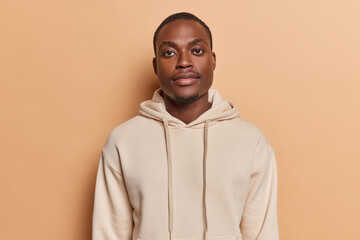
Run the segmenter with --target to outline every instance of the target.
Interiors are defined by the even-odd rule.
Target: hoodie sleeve
[[[240,225],[240,229],[244,240],[279,240],[277,209],[277,172],[275,155],[271,147],[267,146],[256,152],[254,157],[259,161],[264,163],[251,174],[249,190],[245,204],[243,213]]]
[[[92,235],[92,240],[130,240],[132,237],[133,226],[132,211],[132,207],[129,201],[123,177],[122,177],[120,169],[116,169],[110,165],[111,160],[107,160],[107,157],[103,151],[100,158],[96,180],[94,204],[93,214]]]

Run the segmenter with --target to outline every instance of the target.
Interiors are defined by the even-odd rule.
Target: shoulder
[[[139,138],[141,134],[146,134],[148,130],[152,128],[152,126],[157,125],[156,121],[142,117],[142,116],[138,115],[130,119],[125,122],[120,124],[111,130],[111,131],[105,144],[105,148],[109,148],[117,147],[115,146],[122,143],[122,142],[131,140],[131,138]]]
[[[247,121],[241,118],[235,118],[230,120],[227,124],[231,131],[232,136],[236,139],[240,139],[236,141],[242,146],[245,146],[251,152],[252,156],[252,172],[255,172],[263,166],[269,161],[271,156],[273,152],[273,149],[267,139],[263,132],[259,127],[254,124]]]
[[[112,129],[105,143],[104,150],[107,151],[110,149],[119,148],[119,146],[131,145],[134,144],[136,145],[140,139],[153,135],[159,132],[159,128],[162,132],[163,126],[162,128],[162,123],[156,120],[144,117],[140,115],[138,115],[120,124]]]
[[[117,165],[117,163],[120,159],[120,146],[134,142],[138,141],[142,134],[147,134],[147,129],[152,128],[148,125],[156,125],[156,121],[147,119],[143,117],[138,115],[130,119],[125,122],[118,125],[112,129],[105,143],[102,151],[105,156],[109,162],[113,165]]]
[[[255,144],[258,142],[267,142],[265,137],[261,129],[252,123],[249,122],[239,117],[230,120],[224,121],[221,123],[221,127],[225,129],[235,138],[242,139],[247,142],[251,142],[251,143]]]
[[[232,121],[234,122],[232,124],[234,128],[235,129],[244,133],[250,136],[259,137],[263,136],[263,134],[259,127],[258,127],[252,123],[249,122],[239,117],[238,118],[234,118]]]

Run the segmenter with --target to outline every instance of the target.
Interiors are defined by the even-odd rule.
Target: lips
[[[179,73],[173,76],[172,79],[173,79],[175,84],[180,86],[184,86],[191,85],[197,82],[199,78],[199,75],[195,73],[191,72],[181,72],[183,73]]]

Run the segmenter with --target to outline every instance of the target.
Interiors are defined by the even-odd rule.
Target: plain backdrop
[[[162,20],[170,14],[181,11],[189,11],[203,19],[212,30],[217,61],[213,88],[217,89],[224,98],[233,102],[238,106],[241,116],[261,128],[275,150],[278,167],[278,206],[280,234],[282,240],[317,240],[360,239],[359,223],[360,219],[360,140],[360,32],[359,1],[340,0],[208,1],[140,1],[21,0],[0,2],[0,146],[1,150],[0,175],[0,239],[57,240],[87,240],[91,238],[91,221],[95,178],[101,150],[111,129],[137,114],[140,102],[149,98],[158,86],[151,63],[153,57],[152,40],[153,33]]]

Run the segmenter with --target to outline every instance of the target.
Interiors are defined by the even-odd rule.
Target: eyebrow
[[[176,43],[171,41],[164,41],[166,42],[162,42],[159,47],[160,50],[163,46],[175,47],[176,45]]]
[[[161,43],[159,47],[160,50],[163,46],[165,46],[174,47],[178,45],[174,42],[170,41],[165,41]],[[191,41],[188,44],[188,46],[195,45],[199,43],[203,43],[207,45],[208,45],[207,42],[206,42],[202,39],[195,39]]]
[[[207,42],[206,42],[202,39],[195,39],[188,43],[189,47],[191,45],[195,45],[199,43],[203,43],[207,45],[208,45]]]

